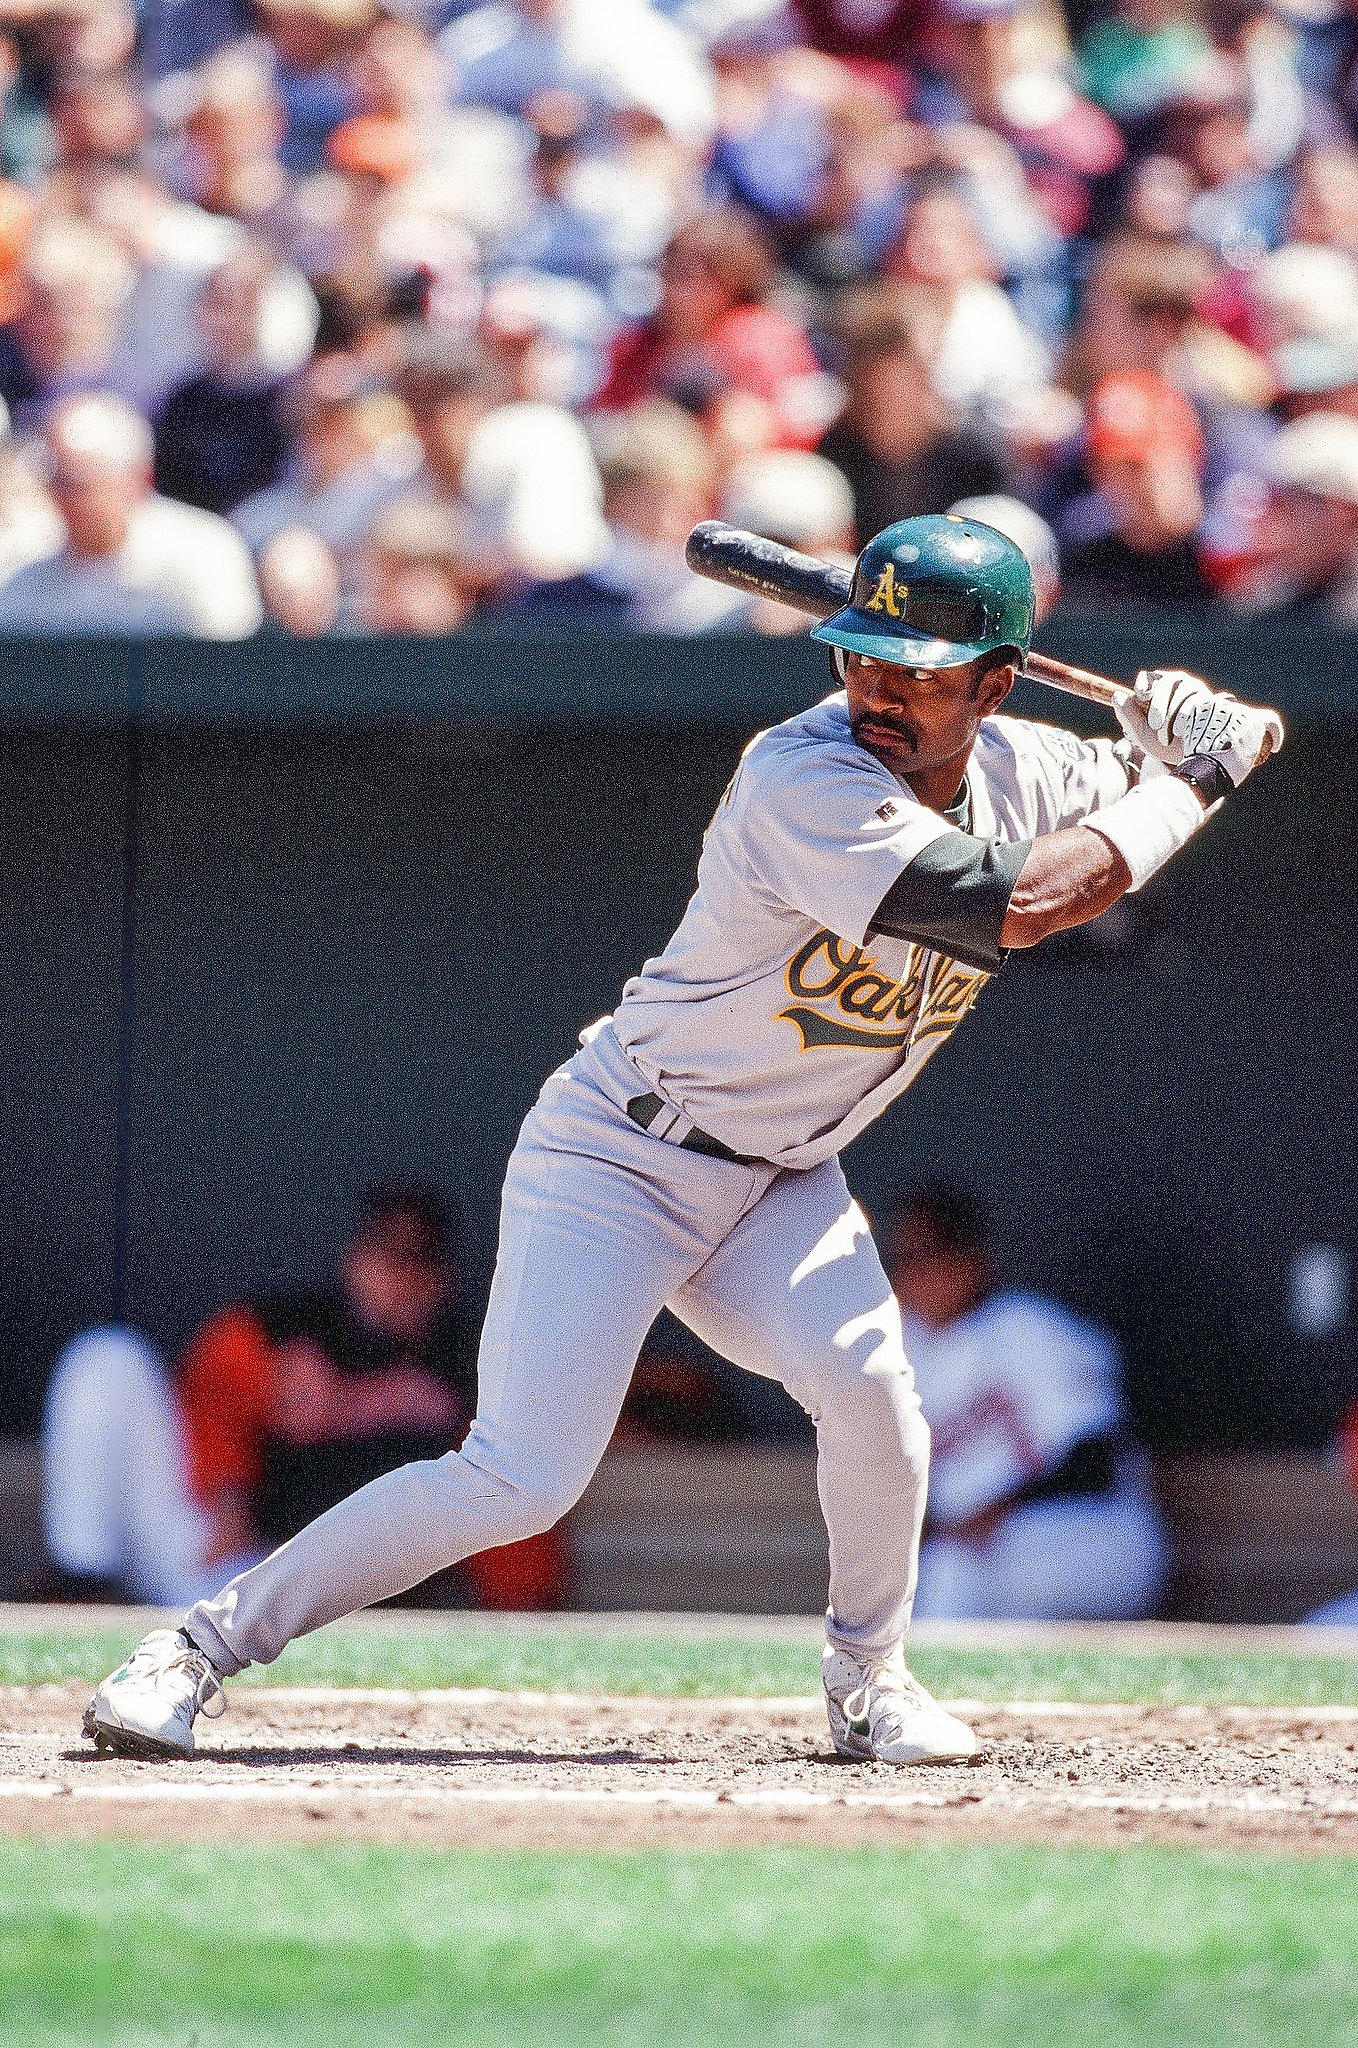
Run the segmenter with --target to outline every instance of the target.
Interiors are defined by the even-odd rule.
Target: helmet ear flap
[[[843,647],[832,644],[829,649],[832,672],[842,686],[847,680],[847,652]]]

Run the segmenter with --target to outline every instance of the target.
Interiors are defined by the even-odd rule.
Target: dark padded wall
[[[554,676],[580,673],[580,650],[556,650],[496,702],[484,685],[505,667],[503,642],[466,703],[440,702],[428,654],[332,650],[333,676],[279,650],[250,650],[250,689],[216,710],[209,685],[227,657],[194,649],[137,670],[144,718],[129,740],[108,649],[97,664],[106,702],[90,707],[75,669],[42,672],[0,735],[0,1009],[5,1167],[0,1227],[0,1431],[32,1428],[53,1350],[79,1325],[114,1310],[121,1262],[128,1312],[171,1346],[230,1293],[323,1269],[361,1180],[393,1168],[434,1174],[467,1209],[479,1279],[489,1266],[502,1164],[542,1076],[669,929],[687,897],[701,829],[749,730],[814,693],[822,672],[797,652],[760,651],[620,645],[600,652],[580,694],[548,704]],[[1173,869],[1125,931],[1013,960],[907,1100],[849,1155],[849,1175],[871,1206],[909,1173],[945,1169],[981,1185],[996,1203],[1007,1269],[1095,1306],[1128,1334],[1141,1424],[1160,1441],[1300,1441],[1321,1435],[1353,1369],[1343,1350],[1307,1353],[1285,1334],[1281,1289],[1291,1250],[1316,1237],[1358,1248],[1351,1203],[1358,1101],[1348,848],[1358,737],[1304,712],[1291,748]],[[126,1049],[124,1205],[118,1198],[120,1031]]]

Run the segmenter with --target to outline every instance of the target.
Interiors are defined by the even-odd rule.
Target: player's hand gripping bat
[[[826,618],[849,602],[851,570],[800,553],[788,547],[712,519],[695,526],[686,543],[686,562],[695,573],[763,598],[786,604],[820,620]],[[1022,671],[1027,678],[1112,709],[1116,699],[1127,694],[1127,685],[1033,651],[1028,653]],[[1265,760],[1282,738],[1279,726],[1278,742],[1267,734],[1257,758]]]

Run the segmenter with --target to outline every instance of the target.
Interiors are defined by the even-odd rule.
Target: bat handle
[[[1099,674],[1054,659],[1034,651],[1029,653],[1023,665],[1023,673],[1036,681],[1110,708],[1117,697],[1125,692],[1127,687]]]

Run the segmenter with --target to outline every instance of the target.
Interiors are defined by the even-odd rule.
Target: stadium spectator
[[[1149,372],[1186,394],[1196,406],[1206,441],[1208,477],[1215,483],[1239,465],[1241,449],[1253,456],[1268,432],[1264,411],[1274,395],[1274,381],[1249,338],[1238,338],[1207,317],[1219,270],[1207,251],[1186,236],[1166,239],[1140,231],[1118,231],[1101,245],[1094,256],[1060,374],[1063,383],[1085,397],[1102,378],[1121,372]],[[1254,281],[1275,259],[1267,258],[1251,276]],[[1251,430],[1249,420],[1264,422]]]
[[[184,633],[235,640],[256,631],[262,615],[249,555],[229,526],[213,514],[157,496],[152,489],[153,437],[144,420],[117,396],[94,394],[59,405],[50,416],[45,434],[48,490],[62,521],[63,539],[50,552],[18,569],[0,589],[0,631],[15,633]]]
[[[852,490],[856,539],[859,546],[896,519],[940,509],[958,497],[1004,490],[1010,478],[994,437],[965,422],[958,409],[942,395],[934,379],[944,324],[934,300],[916,288],[880,286],[854,294],[840,310],[836,331],[844,348],[847,397],[844,413],[819,442],[819,453],[843,472]]]
[[[351,347],[381,325],[437,315],[445,323],[464,326],[474,317],[480,296],[478,247],[468,230],[438,212],[417,180],[422,151],[418,132],[405,118],[386,114],[355,115],[335,129],[327,140],[326,159],[332,173],[324,223],[314,221],[309,236],[307,269],[324,311],[318,340],[324,348]]]
[[[1139,1459],[1127,1441],[1118,1347],[1110,1334],[1035,1292],[997,1288],[988,1224],[977,1202],[952,1185],[930,1182],[911,1191],[880,1233],[885,1265],[902,1308],[906,1346],[932,1436],[930,1496],[915,1613],[918,1618],[1057,1619],[1131,1618],[1154,1611],[1167,1555],[1160,1519]]]
[[[489,284],[482,302],[477,334],[492,363],[503,400],[568,408],[597,384],[600,338],[604,328],[594,296],[570,280],[533,272],[513,271]]]
[[[759,424],[750,430],[751,452],[759,445],[810,446],[825,424],[826,384],[804,332],[791,318],[767,303],[776,272],[772,249],[752,218],[730,209],[713,213],[683,229],[669,242],[660,266],[660,300],[652,319],[624,333],[614,347],[609,373],[594,403],[604,411],[622,411],[646,398],[667,397],[684,403],[699,414],[711,414],[728,396],[738,396]]]
[[[1331,340],[1351,333],[1358,324],[1358,262],[1345,251],[1298,240],[1272,252],[1250,270],[1246,309],[1252,341],[1270,358],[1280,348],[1297,341]]]
[[[398,120],[417,140],[416,196],[424,209],[469,231],[485,249],[517,229],[527,204],[526,139],[518,121],[488,107],[450,105],[451,69],[432,36],[426,17],[385,10],[369,28],[354,56],[351,72],[356,114]]]
[[[1314,411],[1283,428],[1270,446],[1265,472],[1269,492],[1250,573],[1241,578],[1232,595],[1243,610],[1279,617],[1294,616],[1351,628],[1358,625],[1358,421],[1341,413]]]
[[[628,318],[650,303],[650,274],[674,228],[675,196],[668,179],[642,174],[623,148],[602,146],[598,128],[582,100],[560,91],[540,95],[526,111],[534,140],[521,219],[502,247],[516,269],[574,281],[597,297],[599,318]]]
[[[968,122],[1003,137],[1017,153],[1033,196],[1063,238],[1084,233],[1096,187],[1120,170],[1127,147],[1114,121],[1076,91],[1069,77],[1069,53],[1049,12],[1031,0],[941,0],[926,25],[923,41],[928,63],[912,112],[931,129]]]
[[[1202,602],[1209,594],[1195,539],[1204,511],[1201,483],[1204,444],[1199,420],[1189,401],[1165,381],[1147,373],[1130,371],[1104,378],[1090,396],[1086,429],[1086,465],[1094,490],[1068,508],[1063,524],[1065,577],[1072,597],[1085,604],[1098,604],[1124,595],[1149,603]]]
[[[445,506],[408,500],[395,504],[381,516],[367,540],[358,567],[354,623],[359,629],[379,634],[434,636],[454,631],[474,609],[479,587],[455,518]]]
[[[522,591],[515,607],[516,617],[558,611],[664,633],[706,631],[734,623],[743,606],[738,594],[692,576],[685,564],[683,547],[691,527],[714,510],[715,470],[711,451],[699,425],[683,409],[660,399],[598,422],[595,436],[602,484],[606,544],[600,558],[572,576],[538,580]]]
[[[1286,240],[1329,247],[1358,260],[1358,151],[1351,143],[1336,141],[1310,143],[1299,153],[1295,165]]]
[[[171,393],[155,422],[157,488],[168,496],[224,515],[246,498],[276,482],[289,453],[284,401],[285,382],[261,356],[261,327],[266,289],[274,270],[273,258],[263,244],[246,245],[203,282],[196,316],[204,339],[206,362],[203,371]]]
[[[145,1335],[116,1325],[84,1332],[62,1352],[49,1386],[44,1424],[44,1526],[56,1597],[129,1597],[172,1604],[270,1549],[364,1481],[414,1457],[435,1457],[462,1440],[475,1404],[472,1323],[464,1307],[456,1222],[435,1192],[418,1183],[388,1182],[367,1191],[334,1280],[322,1287],[237,1301],[214,1315],[190,1341],[171,1374]],[[552,1606],[560,1596],[564,1557],[560,1541],[549,1538],[497,1552],[464,1566],[468,1590],[485,1605]]]
[[[1275,245],[1281,236],[1287,201],[1287,182],[1273,161],[1272,140],[1257,128],[1254,81],[1244,60],[1214,49],[1196,58],[1172,81],[1160,106],[1157,138],[1160,151],[1185,165],[1195,188],[1186,219],[1190,231],[1203,246],[1232,261]]]
[[[233,523],[256,554],[286,528],[303,528],[317,534],[346,570],[378,515],[408,489],[420,463],[420,450],[403,407],[392,395],[372,383],[354,360],[342,355],[319,358],[301,380],[289,403],[294,438],[292,457],[285,473],[273,486],[246,499],[233,513]]]
[[[287,170],[305,174],[319,169],[329,136],[356,109],[351,63],[363,35],[379,15],[377,0],[253,0],[252,12],[272,52],[280,100],[287,119],[279,154]]]
[[[807,218],[829,149],[829,115],[840,84],[850,76],[843,67],[799,48],[786,20],[770,10],[736,7],[715,22],[708,49],[716,88],[717,129],[710,162],[715,184],[724,199],[781,229]]]
[[[1112,9],[1094,16],[1078,47],[1084,83],[1092,98],[1111,113],[1125,129],[1139,130],[1163,110],[1182,75],[1211,55],[1211,38],[1195,9],[1182,5],[1180,0],[1121,0]]]
[[[117,351],[109,382],[151,417],[175,388],[203,368],[204,339],[194,314],[205,278],[240,249],[246,237],[240,226],[175,198],[161,179],[143,167],[101,166],[82,193],[82,216],[116,241],[133,270],[134,281],[118,322]],[[272,274],[261,312],[260,353],[279,375],[292,374],[308,359],[316,337],[316,306],[303,278],[284,262]]]
[[[339,564],[321,537],[303,527],[286,527],[264,545],[255,563],[267,627],[278,628],[299,640],[323,636],[335,626],[340,614],[342,593]]]
[[[287,234],[291,227],[291,184],[280,154],[287,116],[278,95],[273,66],[263,44],[244,42],[216,51],[199,69],[180,78],[171,106],[177,120],[179,146],[169,150],[171,184],[178,196],[213,214],[233,218],[263,234]]]
[[[19,569],[58,550],[62,544],[63,528],[59,514],[40,478],[31,446],[18,446],[9,429],[9,420],[0,401],[0,586]]]
[[[509,397],[505,370],[483,345],[427,330],[412,329],[396,387],[409,412],[423,455],[423,466],[413,485],[414,494],[446,509],[464,525],[468,550],[477,557],[482,587],[508,589],[535,579],[569,577],[596,564],[607,546],[597,466],[581,424],[563,406]]]
[[[595,114],[621,108],[645,111],[695,150],[710,144],[714,121],[711,78],[704,57],[685,36],[643,0],[493,0],[454,19],[439,44],[453,71],[461,100],[520,116],[544,90],[571,91]]]
[[[796,216],[777,220],[779,242],[790,270],[819,293],[828,297],[875,274],[900,223],[908,171],[932,148],[928,137],[902,118],[907,92],[906,79],[882,66],[851,66],[816,59],[813,80],[823,136],[815,163],[804,172],[805,189]],[[783,62],[801,84],[806,53],[794,50]],[[736,186],[734,197],[757,203],[756,195]],[[771,119],[771,144],[778,146],[778,123]],[[730,176],[719,155],[715,168],[719,175]]]
[[[1198,309],[1215,272],[1209,258],[1185,236],[1172,241],[1142,231],[1121,231],[1111,236],[1095,251],[1062,369],[1062,378],[1078,392],[1088,392],[1102,377],[1123,371],[1147,371],[1185,384],[1182,368],[1196,328]]]
[[[118,348],[121,323],[136,281],[136,271],[112,237],[81,221],[58,216],[36,223],[22,258],[15,317],[0,331],[0,393],[17,428],[41,427],[46,410],[66,397],[108,385]]]
[[[1024,326],[1011,300],[994,280],[994,259],[983,237],[974,206],[960,177],[948,171],[931,173],[916,182],[899,234],[886,259],[887,274],[920,290],[932,302],[941,324],[930,378],[940,397],[957,411],[1002,426],[1010,406],[1044,387],[1049,375],[1048,355],[1038,336]]]
[[[149,113],[138,92],[135,77],[127,70],[75,67],[59,70],[48,100],[55,173],[70,172],[84,166],[135,164],[150,126]]]

